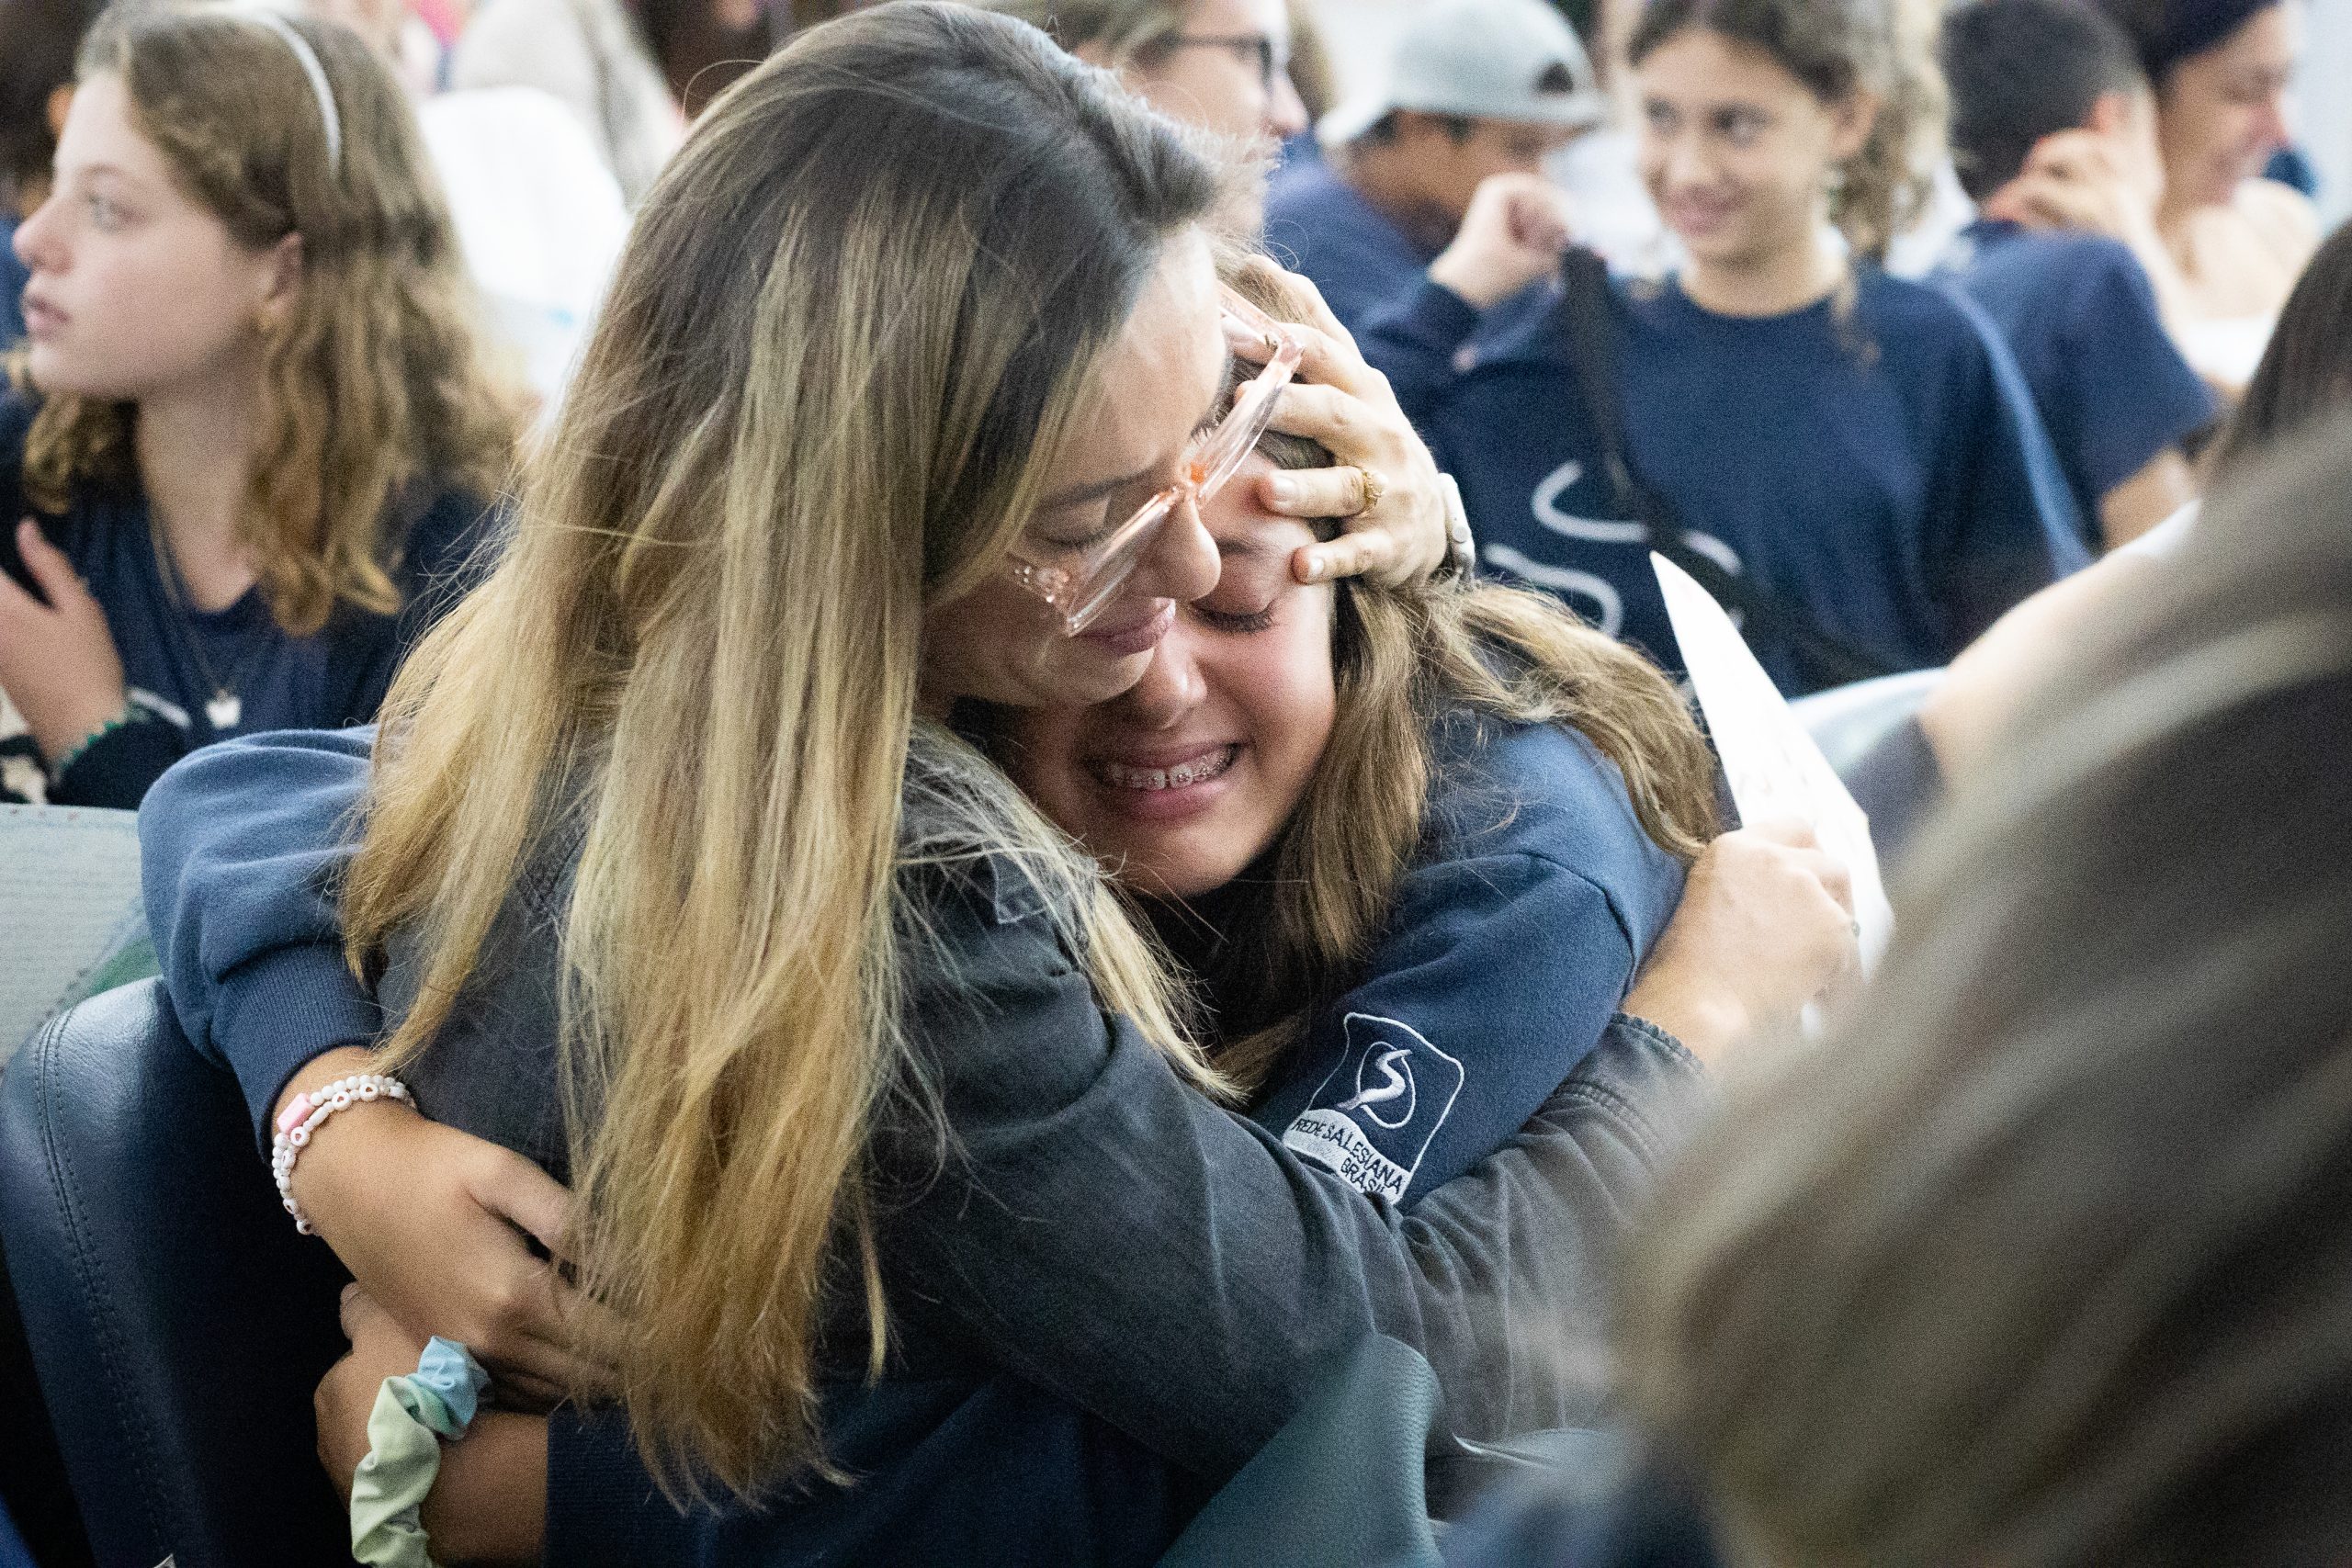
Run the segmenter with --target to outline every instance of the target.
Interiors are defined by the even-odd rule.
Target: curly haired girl
[[[155,8],[110,12],[85,42],[51,195],[14,242],[33,277],[25,296],[28,334],[0,409],[0,682],[40,749],[52,801],[130,807],[182,752],[232,733],[366,721],[441,596],[427,591],[469,552],[512,457],[518,407],[478,361],[470,289],[406,98],[360,40],[342,27],[251,11]]]

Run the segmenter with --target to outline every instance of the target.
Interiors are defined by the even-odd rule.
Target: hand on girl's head
[[[1404,414],[1385,377],[1368,363],[1311,282],[1260,256],[1248,265],[1254,276],[1278,289],[1291,308],[1282,312],[1305,349],[1297,372],[1277,404],[1271,429],[1319,441],[1332,452],[1338,466],[1321,470],[1290,471],[1259,480],[1258,499],[1272,513],[1302,519],[1345,518],[1341,538],[1300,547],[1293,562],[1301,583],[1362,575],[1388,585],[1431,573],[1446,558],[1448,516],[1434,460]]]

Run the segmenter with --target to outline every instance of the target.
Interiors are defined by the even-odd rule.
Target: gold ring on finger
[[[1375,471],[1361,465],[1350,464],[1361,479],[1362,500],[1358,511],[1359,514],[1372,510],[1378,506],[1387,491],[1386,481]]]

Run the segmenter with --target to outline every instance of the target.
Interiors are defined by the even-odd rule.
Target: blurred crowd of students
[[[1337,80],[1316,38],[1348,12],[1265,0],[999,0],[876,5],[797,33],[755,0],[488,0],[477,7],[0,0],[0,175],[12,265],[0,459],[0,797],[146,811],[149,912],[174,1013],[261,1137],[388,1060],[413,1084],[278,1163],[363,1289],[343,1307],[354,1351],[318,1385],[319,1450],[347,1488],[375,1385],[430,1332],[467,1339],[504,1390],[425,1516],[455,1562],[1150,1561],[1304,1400],[1330,1351],[1378,1331],[1425,1355],[1463,1438],[1617,1419],[1561,1348],[1613,1329],[1634,1427],[1668,1462],[1608,1500],[1549,1481],[1453,1539],[1461,1562],[1592,1562],[1562,1545],[1625,1501],[1702,1511],[1739,1562],[2333,1561],[2352,1540],[2322,1475],[2351,1429],[2335,1273],[2283,1278],[2343,1183],[2344,791],[2352,470],[2312,435],[2352,397],[2352,234],[2322,239],[2287,118],[2297,0],[1967,0],[1935,17],[1888,0],[1418,1],[1364,74]],[[1785,695],[1951,666],[1908,727],[1922,836],[1887,971],[1804,1053],[1767,1049],[1853,962],[1846,876],[1800,833],[1724,822],[1651,553],[1713,591]]]

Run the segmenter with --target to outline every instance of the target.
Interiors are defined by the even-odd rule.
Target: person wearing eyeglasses
[[[1375,75],[1317,122],[1325,159],[1293,162],[1274,179],[1268,201],[1267,243],[1316,283],[1333,310],[1351,330],[1431,279],[1492,316],[1487,330],[1499,332],[1514,313],[1498,309],[1554,270],[1567,236],[1566,202],[1542,174],[1544,160],[1605,118],[1606,107],[1586,52],[1573,30],[1544,0],[1429,0],[1410,15]]]
[[[974,5],[1030,22],[1080,59],[1114,70],[1131,91],[1172,118],[1216,134],[1254,157],[1271,158],[1279,144],[1307,130],[1308,114],[1291,76],[1292,25],[1286,0],[970,0]],[[1262,186],[1250,181],[1238,190],[1232,220],[1242,231],[1254,231],[1260,220]]]
[[[1089,864],[947,723],[962,701],[1097,703],[1128,690],[1223,569],[1200,508],[1224,479],[1284,515],[1348,521],[1285,558],[1297,581],[1425,576],[1444,554],[1443,484],[1389,392],[1302,283],[1285,287],[1311,326],[1271,331],[1220,291],[1209,220],[1230,176],[1172,126],[1026,28],[968,8],[907,1],[812,28],[714,107],[653,188],[498,565],[406,666],[377,738],[305,733],[201,757],[166,781],[142,863],[175,1007],[194,1045],[234,1071],[288,1205],[352,1268],[368,1306],[346,1305],[357,1360],[321,1395],[320,1427],[348,1456],[348,1392],[419,1364],[370,1323],[465,1340],[514,1395],[584,1396],[544,1417],[494,1408],[448,1450],[421,1516],[439,1562],[725,1562],[646,1475],[715,1498],[862,1473],[957,1417],[973,1380],[1003,1371],[1091,1412],[1199,1480],[1229,1474],[1297,1408],[1330,1356],[1376,1330],[1424,1348],[1464,1433],[1555,1424],[1578,1380],[1518,1335],[1512,1304],[1584,1299],[1597,1230],[1612,1236],[1658,1151],[1623,1133],[1596,1159],[1588,1097],[1560,1092],[1487,1170],[1403,1215],[1225,1108],[1230,1093],[1181,1021],[1173,977]],[[1323,439],[1336,465],[1235,480],[1236,457],[1267,426]],[[882,1531],[858,1562],[1017,1562],[982,1539],[955,1545]],[[936,1502],[921,1469],[850,1494],[852,1507]],[[338,1083],[396,1072],[414,1091],[354,1099]],[[335,1310],[277,1284],[270,1311]],[[577,1280],[526,1246],[526,1231],[577,1264]]]

